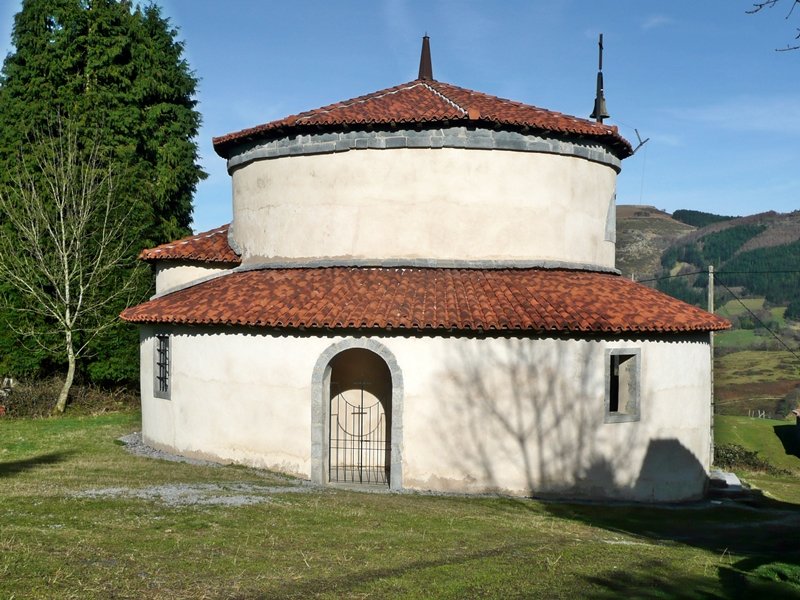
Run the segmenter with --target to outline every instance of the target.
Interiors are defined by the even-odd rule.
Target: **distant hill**
[[[800,275],[787,273],[769,277],[732,271],[788,271],[800,269],[800,211],[784,214],[772,211],[743,217],[729,217],[696,211],[678,210],[672,215],[650,206],[634,205],[620,205],[617,209],[617,267],[626,276],[634,275],[637,280],[692,271],[705,271],[710,264],[722,272],[729,271],[724,283],[743,288],[745,295],[766,297],[769,302],[786,303],[795,296],[800,296]],[[700,291],[707,286],[704,277],[698,279],[686,278],[684,282]],[[708,224],[698,228],[675,218],[676,214],[686,221]]]
[[[721,286],[719,292],[724,297],[725,288],[737,288],[736,295],[746,297],[762,297],[774,306],[787,306],[800,295],[800,273],[794,271],[800,270],[800,212],[785,214],[767,212],[749,216],[716,222],[687,234],[676,240],[661,254],[661,275],[707,271],[709,265],[714,265]],[[707,276],[697,275],[659,281],[656,287],[695,304],[706,295]],[[790,308],[788,316],[800,317],[800,306]]]
[[[684,236],[696,230],[696,228],[673,219],[671,215],[652,206],[632,205],[617,205],[617,229],[616,264],[625,276],[640,279],[654,277],[661,269],[661,257],[668,247]]]

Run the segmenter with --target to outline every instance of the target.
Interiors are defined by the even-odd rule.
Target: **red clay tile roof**
[[[124,310],[122,319],[136,323],[158,323],[259,326],[277,328],[391,328],[413,330],[479,330],[578,333],[629,333],[706,331],[726,329],[731,325],[725,320],[645,286],[613,274],[570,270],[525,269],[483,269],[331,267],[327,268],[279,268],[234,272]]]
[[[588,120],[574,117],[433,80],[418,80],[407,83],[247,129],[213,138],[214,149],[221,156],[228,159],[231,149],[239,143],[262,138],[288,135],[293,131],[310,127],[335,127],[361,125],[396,126],[443,122],[500,125],[516,128],[526,127],[540,131],[585,136],[609,145],[622,159],[632,154],[631,145],[619,135],[617,128]]]
[[[241,258],[229,247],[228,236],[229,223],[218,228],[197,234],[175,241],[160,245],[154,248],[144,250],[140,253],[139,258],[146,261],[163,260],[188,260],[201,262],[241,264]]]

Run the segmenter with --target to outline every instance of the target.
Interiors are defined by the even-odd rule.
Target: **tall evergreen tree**
[[[136,250],[190,234],[193,192],[205,175],[197,163],[198,152],[195,140],[201,122],[194,97],[198,81],[183,56],[183,45],[174,29],[155,4],[135,7],[130,0],[25,0],[15,18],[12,36],[14,51],[6,57],[0,76],[0,188],[12,185],[7,175],[22,154],[34,163],[37,155],[29,143],[33,132],[47,130],[59,114],[75,124],[85,146],[98,143],[113,162],[117,192],[129,203],[139,228]],[[137,377],[137,334],[120,324],[93,341],[83,373],[100,382],[132,381]],[[11,332],[24,314],[11,308],[0,312],[0,369],[19,375],[45,372],[53,367],[52,357],[20,350],[20,341]],[[139,297],[146,298],[151,285],[147,278],[140,278]],[[15,295],[0,281],[0,294],[13,303]],[[108,312],[119,312],[122,306],[109,303]]]

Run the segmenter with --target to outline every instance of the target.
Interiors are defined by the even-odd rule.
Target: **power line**
[[[800,362],[800,356],[793,350],[752,311],[729,287],[719,280],[719,275],[736,274],[775,274],[800,273],[800,270],[773,270],[771,271],[715,271],[716,282],[724,288],[753,318],[793,356]],[[695,272],[683,273],[655,278],[639,280],[639,283],[650,282],[702,274],[706,274],[706,271],[693,271]]]
[[[671,275],[654,278],[635,280],[639,283],[644,283],[648,282],[659,281],[681,277],[684,277],[706,273],[706,271],[695,271],[695,272],[676,274],[678,275]]]
[[[800,270],[770,270],[768,271],[715,271],[716,275],[739,274],[796,274],[800,273]],[[637,282],[642,283],[657,281],[703,274],[707,274],[706,270],[681,273],[674,275],[669,275],[653,278],[637,280]]]

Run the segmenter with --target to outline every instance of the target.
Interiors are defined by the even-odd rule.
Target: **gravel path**
[[[140,488],[118,487],[91,489],[75,493],[73,497],[94,499],[103,498],[134,498],[158,502],[172,507],[205,505],[239,507],[276,501],[273,496],[293,493],[303,493],[312,491],[312,487],[300,486],[295,487],[265,486],[243,483],[227,483],[225,484],[167,484]]]
[[[119,438],[119,441],[123,443],[127,451],[132,454],[145,457],[176,462],[180,462],[195,465],[219,467],[220,463],[199,459],[190,458],[168,453],[145,445],[143,441],[141,432],[135,432]]]
[[[276,495],[311,492],[317,488],[309,483],[287,479],[287,486],[274,486],[232,482],[228,483],[203,483],[189,484],[181,483],[150,486],[137,488],[131,487],[116,487],[89,489],[74,493],[72,497],[87,498],[110,498],[115,497],[134,498],[158,502],[170,506],[195,506],[210,505],[234,507],[273,502]],[[119,438],[128,452],[137,456],[204,466],[219,467],[223,465],[210,461],[185,457],[155,449],[144,444],[140,431]]]

